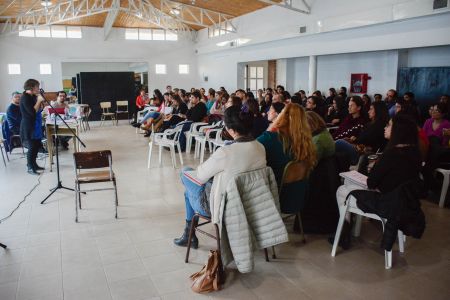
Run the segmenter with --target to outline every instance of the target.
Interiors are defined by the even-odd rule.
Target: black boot
[[[351,223],[346,220],[345,219],[343,226],[341,234],[339,243],[338,245],[345,250],[347,250],[350,248],[351,244],[351,227],[352,229]],[[328,240],[330,244],[334,244],[334,236],[332,236],[328,238]]]
[[[186,225],[185,226],[184,231],[181,237],[179,238],[174,239],[174,244],[179,245],[177,246],[187,247],[188,244],[189,234],[191,226],[191,221],[186,221]],[[198,247],[198,240],[195,234],[195,232],[193,232],[193,235],[191,241],[191,247],[195,249],[199,248]]]

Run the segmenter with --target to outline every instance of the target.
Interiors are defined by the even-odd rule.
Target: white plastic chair
[[[192,139],[193,139],[201,133],[198,129],[202,126],[207,126],[208,124],[209,123],[201,122],[195,122],[193,123],[192,123],[190,128],[188,132],[187,130],[185,133],[186,137],[186,153],[190,153],[190,152],[192,145]]]
[[[213,148],[213,152],[218,148],[223,146],[225,145],[225,141],[222,138],[221,134],[223,130],[223,127],[216,135],[215,139],[211,140],[212,146],[213,144],[212,150]]]
[[[181,165],[183,165],[183,160],[180,146],[179,139],[183,126],[180,122],[174,129],[168,129],[161,133],[154,133],[154,129],[152,124],[152,133],[150,139],[149,145],[148,164],[148,168],[150,168],[152,152],[153,144],[159,146],[159,166],[163,165],[162,164],[162,148],[165,147],[169,148],[171,156],[173,167],[175,168],[177,167],[176,162],[176,157],[175,146],[177,149],[179,154]],[[172,139],[169,137],[173,137]]]
[[[195,157],[199,157],[200,159],[200,163],[203,163],[204,159],[204,155],[206,150],[206,143],[210,143],[209,144],[210,153],[214,153],[215,145],[213,145],[213,141],[215,141],[217,137],[217,135],[221,135],[220,134],[223,129],[223,126],[222,128],[210,129],[206,132],[204,136],[196,136],[195,139],[196,142],[195,147]],[[216,133],[216,137],[212,138],[212,133]]]
[[[449,184],[450,170],[439,168],[435,170],[443,175],[443,183],[440,198],[439,203],[439,207],[443,208],[444,206],[447,193],[449,186]]]
[[[385,225],[387,220],[376,215],[375,214],[365,213],[357,207],[356,203],[356,199],[352,196],[350,196],[345,203],[347,203],[339,207],[340,218],[338,224],[331,254],[332,257],[334,257],[336,253],[337,248],[341,234],[345,218],[347,212],[357,214],[358,218],[357,222],[358,224],[361,220],[360,216],[366,217],[380,221],[382,224],[383,231],[384,233]],[[406,238],[402,231],[398,230],[398,234],[399,248],[400,253],[404,253],[404,245]],[[385,251],[385,269],[391,269],[392,265],[392,251]],[[360,224],[356,225],[355,235],[359,237],[359,232]]]

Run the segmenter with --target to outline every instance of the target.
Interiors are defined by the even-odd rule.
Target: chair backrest
[[[111,102],[100,102],[100,106],[103,112],[104,113],[105,113],[109,112],[109,110],[111,107]]]
[[[112,163],[112,155],[110,150],[100,150],[102,151],[82,152],[76,152],[73,154],[75,166],[75,169],[87,169],[100,168],[111,167]]]
[[[304,163],[300,161],[290,161],[285,167],[279,188],[280,202],[280,209],[282,213],[297,213],[302,210],[305,205],[306,201],[307,183],[307,173],[306,168]]]
[[[281,184],[280,188],[285,184],[303,180],[307,178],[307,171],[304,163],[300,161],[291,161],[285,166],[281,182]]]
[[[183,124],[177,124],[175,128],[175,132],[174,141],[175,139],[176,143],[178,143],[182,132]]]
[[[126,100],[122,101],[116,101],[116,105],[119,110],[119,107],[127,107],[128,110],[128,101]]]

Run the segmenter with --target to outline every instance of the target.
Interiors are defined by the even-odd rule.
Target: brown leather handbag
[[[193,274],[189,277],[193,280],[192,286],[192,290],[197,293],[206,293],[220,290],[223,282],[224,276],[223,272],[222,267],[220,252],[216,250],[211,250],[207,262],[200,271]]]

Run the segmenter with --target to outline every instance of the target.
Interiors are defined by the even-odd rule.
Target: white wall
[[[132,64],[125,62],[99,62],[95,63],[95,62],[90,63],[76,62],[78,63],[72,62],[61,62],[62,67],[61,70],[63,79],[66,79],[70,78],[75,77],[77,73],[84,72],[131,72],[135,70]],[[145,69],[148,70],[148,65]]]
[[[412,49],[408,50],[407,55],[407,67],[433,67],[450,66],[450,46],[443,46],[441,47],[435,47]]]
[[[387,86],[395,86],[395,77],[398,60],[393,58],[394,54],[386,55],[384,51],[397,51],[397,49],[410,49],[435,46],[450,45],[450,19],[449,14],[443,14],[412,19],[403,21],[317,34],[252,45],[224,50],[220,52],[207,52],[198,56],[198,69],[205,73],[210,73],[211,68],[222,71],[220,76],[211,76],[210,86],[228,85],[228,88],[235,89],[237,80],[236,65],[240,62],[244,61],[302,57],[303,60],[294,60],[295,65],[295,82],[287,78],[290,73],[277,74],[277,83],[286,83],[288,90],[307,89],[307,63],[309,55],[318,55],[318,61],[334,62],[320,57],[335,54],[372,52],[379,51],[381,54],[355,55],[357,69],[365,69],[367,73],[375,72],[387,78],[377,77],[370,82],[370,89],[376,90],[383,89]],[[426,51],[412,52],[411,63],[418,64],[426,64],[432,61],[438,65],[446,62],[446,47],[439,51]],[[342,73],[332,72],[327,76],[333,76],[328,80],[318,69],[318,87],[322,87],[320,81],[333,82],[341,82],[348,86],[349,80],[344,72],[351,71],[353,61],[351,56],[342,56],[349,65]],[[379,80],[383,80],[384,84],[380,84]]]
[[[104,42],[102,28],[82,27],[83,39],[28,38],[15,36],[0,38],[0,111],[4,111],[9,100],[11,91],[22,90],[24,81],[29,78],[34,78],[42,82],[42,88],[48,91],[56,91],[62,89],[62,62],[89,63],[102,62],[115,63],[139,63],[146,62],[149,66],[149,89],[157,88],[164,89],[167,84],[187,89],[198,84],[197,59],[191,42],[181,40],[176,42],[166,41],[138,41],[124,40],[124,29],[113,29],[108,40]],[[7,67],[8,63],[21,63],[21,75],[8,75]],[[52,63],[53,75],[39,75],[39,63]],[[154,64],[167,64],[167,75],[156,75]],[[178,64],[190,64],[190,75],[178,75]]]

